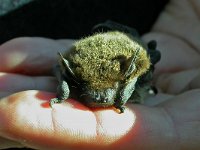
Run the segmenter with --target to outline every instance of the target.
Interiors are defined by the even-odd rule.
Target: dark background
[[[159,13],[164,7],[168,0],[103,0],[35,0],[24,6],[5,15],[0,17],[0,44],[6,41],[15,37],[24,36],[40,36],[52,38],[80,38],[81,36],[89,34],[91,27],[99,22],[103,22],[108,19],[136,28],[140,34],[142,34],[150,30],[151,26],[155,21]]]
[[[149,31],[157,18],[159,14],[164,8],[164,7],[169,0],[104,0],[35,0],[24,6],[5,15],[0,17],[0,44],[6,41],[16,37],[23,36],[39,36],[52,38],[56,39],[61,38],[79,38],[86,35],[90,34],[90,30],[94,25],[98,23],[103,22],[108,19],[136,28],[141,35]]]

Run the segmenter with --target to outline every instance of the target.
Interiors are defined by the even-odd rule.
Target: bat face
[[[80,97],[87,106],[94,107],[102,107],[115,106],[117,107],[118,105],[121,106],[121,104],[125,104],[128,101],[135,89],[135,85],[137,81],[138,78],[137,77],[133,79],[128,81],[117,81],[112,88],[110,88],[98,90],[91,89],[86,86],[81,88],[81,93]]]
[[[118,86],[117,86],[118,84],[116,83],[116,86],[112,88],[110,88],[99,90],[95,90],[90,88],[86,86],[87,87],[81,87],[81,91],[80,98],[87,106],[94,107],[106,107],[114,105],[116,97],[117,97],[118,90]]]

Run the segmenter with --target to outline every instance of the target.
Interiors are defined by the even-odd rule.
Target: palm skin
[[[57,50],[65,51],[71,44],[73,40],[53,40],[42,38],[18,38],[7,42],[0,46],[0,60],[2,60],[0,66],[0,95],[1,99],[0,104],[0,148],[23,147],[28,147],[36,149],[89,149],[93,148],[98,149],[135,149],[141,150],[146,149],[151,150],[164,149],[179,150],[190,149],[194,150],[200,148],[200,63],[200,45],[198,39],[200,32],[199,22],[197,16],[200,15],[196,8],[200,8],[200,3],[194,0],[172,0],[158,19],[151,32],[143,36],[144,41],[156,40],[158,44],[158,48],[162,54],[162,59],[156,66],[155,83],[159,89],[159,94],[146,100],[145,105],[127,104],[127,108],[123,114],[118,114],[113,108],[101,109],[90,109],[75,100],[71,99],[61,104],[55,104],[51,109],[48,104],[51,98],[55,97],[56,85],[56,81],[53,77],[49,76],[52,65],[55,64],[57,57]]]

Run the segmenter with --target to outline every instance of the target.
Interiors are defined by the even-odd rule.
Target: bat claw
[[[54,104],[62,102],[57,98],[54,98],[50,100],[50,106],[51,108]]]

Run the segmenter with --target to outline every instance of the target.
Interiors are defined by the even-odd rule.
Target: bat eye
[[[96,93],[95,95],[95,99],[98,100],[100,100],[101,97],[99,93]]]

